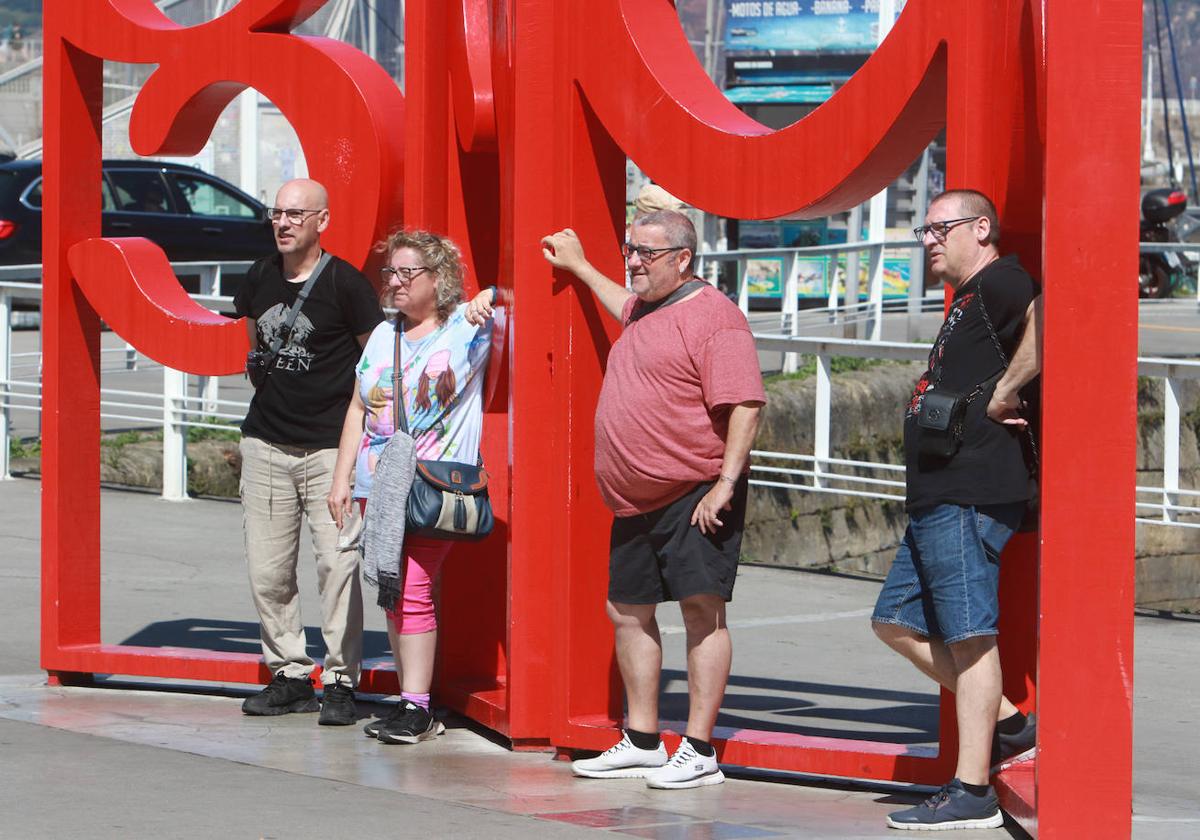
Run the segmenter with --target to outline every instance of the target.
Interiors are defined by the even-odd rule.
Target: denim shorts
[[[997,634],[999,565],[1001,551],[1021,522],[1026,503],[981,506],[940,505],[910,513],[910,523],[875,606],[872,622],[901,625],[929,637],[939,637],[948,645],[971,637]]]

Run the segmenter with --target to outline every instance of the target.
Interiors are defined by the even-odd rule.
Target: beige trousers
[[[315,668],[314,660],[307,655],[296,574],[302,517],[307,519],[316,558],[321,608],[322,633],[327,649],[322,676],[323,684],[332,684],[339,675],[353,686],[358,684],[361,667],[363,619],[358,552],[337,550],[338,530],[326,507],[337,453],[336,449],[309,450],[273,444],[246,436],[239,443],[242,457],[241,486],[247,566],[252,596],[260,618],[263,656],[268,669],[291,678],[308,676]]]

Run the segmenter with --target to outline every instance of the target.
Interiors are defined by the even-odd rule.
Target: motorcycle
[[[1181,252],[1164,252],[1160,253],[1140,253],[1139,258],[1139,273],[1138,288],[1139,298],[1166,298],[1190,284],[1195,275],[1195,267]],[[1143,196],[1141,204],[1140,241],[1148,243],[1168,243],[1181,241],[1176,225],[1178,219],[1187,208],[1187,196],[1183,191],[1170,188],[1150,190]]]

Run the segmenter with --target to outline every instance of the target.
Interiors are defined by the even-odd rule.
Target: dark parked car
[[[257,200],[228,183],[194,167],[161,161],[105,160],[101,188],[102,234],[107,237],[141,236],[161,246],[170,261],[254,260],[274,250],[273,234],[265,216],[265,207]],[[0,163],[0,265],[36,264],[41,262],[42,228],[42,162],[14,160]]]

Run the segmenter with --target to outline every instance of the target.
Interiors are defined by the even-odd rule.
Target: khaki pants
[[[321,681],[331,685],[339,675],[353,686],[358,684],[361,667],[363,619],[358,551],[337,551],[338,530],[326,504],[337,453],[336,449],[309,450],[272,444],[247,436],[239,443],[242,456],[241,488],[247,565],[252,596],[260,618],[263,656],[269,670],[292,678],[309,676],[316,666],[307,654],[296,575],[302,515],[307,518],[317,564],[322,631],[327,650]]]

